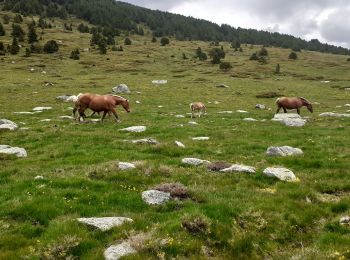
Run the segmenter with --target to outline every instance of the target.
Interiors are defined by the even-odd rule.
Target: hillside
[[[262,45],[241,44],[242,51],[231,48],[231,41],[223,41],[216,46],[204,41],[179,41],[172,37],[166,46],[161,46],[159,36],[154,42],[152,32],[146,29],[144,35],[123,31],[113,38],[117,47],[122,46],[123,51],[112,51],[113,45],[107,46],[106,54],[101,54],[97,45],[91,46],[92,34],[77,31],[82,23],[92,29],[94,25],[73,16],[65,18],[44,18],[47,27],[41,28],[38,16],[26,16],[19,24],[26,34],[20,43],[19,54],[12,55],[6,49],[13,44],[12,25],[18,14],[0,10],[0,22],[9,17],[9,23],[2,23],[5,33],[0,39],[6,52],[0,58],[0,119],[9,119],[19,126],[15,131],[0,129],[0,145],[24,148],[27,152],[26,158],[0,153],[0,259],[102,259],[106,248],[126,242],[135,250],[126,259],[349,259],[350,225],[340,219],[350,215],[350,189],[349,178],[350,158],[349,117],[322,117],[321,113],[334,112],[338,115],[349,115],[350,97],[350,63],[345,56],[304,50],[297,53],[297,60],[288,59],[291,49],[267,47],[266,63],[249,59],[253,53],[261,51]],[[131,113],[127,113],[118,105],[117,111],[122,121],[116,125],[114,118],[108,116],[103,124],[88,116],[83,124],[71,118],[74,103],[58,101],[58,96],[89,92],[101,94],[111,93],[112,88],[122,83],[127,85],[131,92],[118,94],[130,100]],[[272,121],[276,110],[275,98],[257,98],[275,91],[279,95],[305,97],[313,103],[314,113],[310,114],[304,106],[300,114],[307,123],[302,127],[291,127]],[[141,192],[155,188],[164,183],[180,183],[186,187],[176,190],[181,199],[173,199],[162,205],[147,205],[142,198]],[[256,173],[233,172],[229,173],[211,171],[204,165],[194,166],[183,163],[183,158],[197,158],[208,161],[247,165],[256,168]],[[134,220],[106,231],[101,231],[78,222],[77,217],[126,217]],[[59,47],[55,53],[33,52],[27,55],[29,29],[34,20],[38,41],[35,45],[37,49],[54,39]],[[262,171],[275,165],[292,170],[297,178],[295,182],[287,182],[266,176]],[[304,155],[284,157],[272,157],[265,155],[268,147],[286,145],[302,149]],[[209,52],[220,47],[226,52],[222,61],[232,64],[232,69],[222,70],[210,61]],[[199,118],[190,118],[189,103],[202,100],[207,106],[207,113]],[[146,131],[134,133],[119,131],[129,126],[146,126]],[[118,168],[119,162],[133,163],[136,168],[125,171]],[[209,55],[207,60],[200,60],[195,56],[198,48]],[[136,140],[154,138],[158,144],[132,143]],[[70,59],[71,51],[79,49],[80,60]],[[32,111],[36,107],[52,107],[41,112]],[[167,80],[167,84],[152,84],[153,80]],[[194,137],[209,137],[209,140],[197,141]],[[255,109],[256,104],[266,105],[266,109]],[[174,141],[181,141],[186,147],[178,147]],[[280,64],[280,73],[276,74],[276,64]],[[127,36],[131,41],[130,45],[124,45]],[[216,87],[224,83],[228,88]]]
[[[167,36],[175,37],[179,40],[225,41],[235,43],[245,43],[296,49],[297,50],[303,49],[337,54],[350,55],[350,50],[345,48],[322,43],[315,39],[307,41],[288,35],[251,29],[235,28],[225,24],[220,26],[216,24],[207,21],[159,11],[155,11],[125,3],[112,0],[82,0],[78,1],[72,0],[4,0],[4,10],[10,10],[27,15],[33,14],[51,17],[58,17],[65,18],[69,14],[73,15],[79,18],[84,19],[95,25],[124,30],[139,32],[139,23],[148,26],[153,32],[156,37]]]

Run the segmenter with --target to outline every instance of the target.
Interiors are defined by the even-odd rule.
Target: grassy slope
[[[350,64],[344,56],[305,52],[300,53],[297,61],[288,61],[289,50],[269,48],[270,58],[267,66],[248,61],[250,54],[261,47],[243,47],[244,51],[234,53],[227,43],[223,43],[227,55],[225,60],[232,63],[233,71],[226,73],[219,71],[219,67],[192,59],[195,49],[200,46],[205,51],[209,50],[208,44],[203,42],[171,42],[170,46],[160,47],[158,43],[151,43],[151,37],[131,37],[133,45],[124,47],[125,52],[110,52],[104,57],[95,52],[82,52],[80,62],[67,58],[74,47],[89,48],[90,34],[67,33],[57,28],[44,31],[42,42],[52,39],[62,40],[59,53],[52,55],[34,55],[26,59],[21,55],[1,57],[0,66],[0,117],[25,123],[28,131],[0,132],[1,144],[23,147],[28,151],[28,158],[21,159],[0,155],[0,259],[14,259],[24,255],[34,259],[44,255],[70,254],[86,259],[100,259],[106,247],[135,233],[152,231],[154,237],[170,238],[171,243],[161,246],[155,242],[148,243],[136,258],[157,257],[204,258],[201,246],[206,245],[217,258],[285,258],[293,256],[304,258],[324,258],[346,253],[350,240],[350,230],[338,225],[339,216],[349,214],[350,202],[349,168],[350,164],[349,119],[327,119],[318,117],[319,113],[327,111],[346,112],[346,107],[334,108],[349,102],[350,93],[340,89],[350,86]],[[124,96],[130,98],[132,113],[128,114],[118,109],[122,122],[118,125],[109,117],[104,124],[83,124],[57,119],[62,115],[70,115],[69,104],[56,102],[55,96],[83,92],[109,93],[112,87],[125,82],[133,93]],[[269,121],[275,110],[274,99],[256,99],[256,94],[273,90],[291,96],[303,96],[318,103],[308,125],[302,128],[289,128]],[[163,182],[182,182],[192,191],[195,201],[171,202],[164,206],[150,207],[142,203],[140,192]],[[196,157],[213,161],[220,160],[247,164],[259,168],[255,175],[210,173],[203,168],[181,166],[182,157]],[[86,228],[75,221],[76,216],[126,216],[135,219],[134,223],[104,233]],[[264,177],[261,173],[264,167],[279,165],[292,169],[301,180],[299,184],[283,183]],[[268,158],[263,154],[270,145],[287,145],[302,148],[306,155],[296,158]],[[196,120],[199,126],[188,125],[189,118],[175,118],[174,114],[187,114],[189,103],[198,100],[208,103],[208,115]],[[199,216],[211,223],[209,234],[196,236],[188,233],[181,226],[182,219]],[[134,145],[123,141],[144,137],[154,137],[162,144],[155,146]],[[135,170],[121,173],[116,166],[117,161],[140,161],[141,165]],[[36,106],[53,106],[53,110],[34,115],[14,115],[12,111],[29,111]],[[117,130],[131,125],[144,125],[148,127],[146,133],[128,134]],[[339,202],[321,202],[319,198],[324,193],[337,195]],[[218,114],[219,110],[248,110],[249,114]],[[168,85],[156,86],[150,82],[155,79],[168,79]],[[210,136],[209,142],[195,142],[190,139],[196,136]],[[272,109],[262,111],[253,109],[256,103],[263,103]],[[240,119],[250,116],[267,122],[245,122]],[[174,140],[181,140],[187,149],[175,148]],[[273,75],[276,63],[280,63],[282,75]],[[219,83],[230,85],[228,89],[214,88]],[[8,34],[0,40],[9,43],[9,28],[5,25]],[[33,180],[36,175],[44,175],[42,182]],[[54,87],[44,87],[45,82],[54,82]],[[266,192],[266,188],[277,190],[274,194]],[[191,59],[182,60],[182,52]],[[38,122],[50,117],[52,122]],[[311,203],[306,203],[306,197],[311,198]],[[302,114],[308,115],[306,109],[302,109]],[[124,39],[118,38],[120,45]]]

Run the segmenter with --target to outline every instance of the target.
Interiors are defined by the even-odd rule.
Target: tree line
[[[116,30],[116,29],[130,31],[137,34],[144,34],[142,27],[138,24],[144,24],[152,30],[154,37],[172,36],[179,40],[193,40],[212,41],[216,42],[223,41],[288,48],[298,51],[302,49],[337,54],[350,55],[350,49],[319,42],[321,41],[315,39],[308,41],[286,34],[274,33],[252,29],[236,28],[226,24],[220,25],[204,20],[156,10],[151,10],[125,3],[112,0],[9,0],[4,0],[3,10],[9,10],[27,15],[33,14],[45,17],[56,17],[65,18],[70,14],[82,19],[86,20],[95,25]]]

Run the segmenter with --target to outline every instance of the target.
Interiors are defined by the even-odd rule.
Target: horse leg
[[[276,112],[276,114],[278,114],[281,108],[279,105],[278,108]]]
[[[301,109],[297,108],[297,112],[300,116],[300,110]]]
[[[191,118],[193,118],[193,111],[191,111]]]
[[[79,115],[79,121],[80,121],[82,117],[83,121],[86,116],[84,112],[85,112],[86,108],[87,107],[80,106],[79,111],[78,109]]]
[[[283,106],[284,113],[287,113],[287,109],[284,107]]]
[[[101,119],[101,123],[103,123],[103,121],[107,113],[107,111],[104,111]]]
[[[114,108],[112,109],[108,112],[112,112],[116,119],[117,123],[121,122],[120,121],[115,109]]]

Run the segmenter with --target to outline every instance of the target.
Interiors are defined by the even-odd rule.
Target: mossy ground
[[[350,213],[350,145],[349,132],[350,120],[341,118],[331,119],[318,117],[320,113],[328,111],[347,112],[343,104],[350,103],[350,92],[343,89],[350,86],[350,63],[342,56],[302,51],[295,62],[287,59],[291,50],[269,48],[268,64],[264,65],[249,60],[251,53],[259,50],[261,46],[242,46],[244,52],[234,52],[227,43],[221,43],[227,53],[225,60],[231,62],[233,69],[228,72],[220,71],[218,65],[198,61],[193,57],[198,46],[208,53],[209,44],[204,42],[181,42],[171,39],[170,44],[161,48],[159,41],[153,44],[151,35],[141,36],[131,35],[132,45],[123,47],[123,52],[108,51],[107,55],[100,55],[96,49],[81,53],[81,59],[77,61],[68,58],[74,48],[89,48],[90,34],[78,34],[75,27],[73,32],[66,32],[59,28],[45,29],[41,43],[53,39],[61,41],[59,53],[50,55],[42,54],[24,58],[24,47],[19,55],[0,57],[0,118],[7,118],[30,129],[0,133],[1,143],[26,148],[29,158],[21,159],[0,155],[0,259],[65,257],[69,255],[82,259],[101,259],[104,251],[108,246],[137,233],[151,233],[153,239],[145,244],[138,254],[129,258],[165,258],[194,259],[207,258],[209,254],[218,259],[290,258],[313,259],[349,257],[350,229],[339,225],[339,217]],[[130,99],[132,113],[128,114],[117,107],[122,122],[116,125],[112,117],[108,117],[104,124],[82,123],[58,119],[59,116],[71,114],[70,104],[56,101],[55,96],[85,92],[104,94],[120,83],[126,83],[132,92],[123,96]],[[320,104],[314,105],[314,115],[302,108],[302,115],[311,117],[304,128],[291,128],[270,121],[275,111],[274,99],[258,99],[255,95],[274,90],[287,96],[302,96]],[[164,182],[181,182],[191,191],[193,200],[175,201],[162,206],[151,207],[141,201],[141,192]],[[258,174],[221,174],[210,172],[203,167],[189,167],[181,164],[182,157],[196,157],[207,160],[240,163],[257,167]],[[133,218],[135,222],[106,232],[95,231],[77,223],[76,217],[123,216]],[[295,171],[300,183],[285,183],[263,176],[263,168],[275,165],[283,166]],[[288,145],[303,149],[304,156],[287,158],[269,158],[265,156],[266,147],[271,146]],[[199,125],[189,125],[190,118],[175,118],[176,114],[189,113],[189,102],[201,101],[207,104],[208,114],[195,120]],[[182,221],[199,218],[209,225],[205,233],[191,234],[182,227]],[[157,139],[161,144],[154,146],[133,144],[124,141],[149,137]],[[37,106],[53,106],[52,110],[33,115],[15,115],[14,111],[30,111]],[[117,170],[117,161],[140,162],[135,170],[124,172]],[[119,129],[134,125],[147,125],[147,132],[135,134],[120,132]],[[331,194],[338,202],[323,202],[319,198],[324,194]],[[218,114],[222,111],[248,110],[249,114]],[[205,142],[191,141],[195,136],[209,136],[210,140]],[[10,27],[5,25],[7,33],[0,41],[10,43]],[[262,103],[272,110],[254,110],[256,103]],[[166,85],[155,85],[150,82],[156,79],[167,79]],[[244,122],[243,117],[252,117],[265,122]],[[175,139],[187,145],[185,149],[174,146]],[[274,75],[276,63],[281,64],[281,75]],[[230,85],[227,89],[214,87],[221,82]],[[43,175],[45,180],[33,180],[36,175]],[[64,22],[57,19],[52,23],[58,26]],[[162,246],[156,238],[168,240]],[[118,44],[123,44],[123,37],[117,37]],[[71,20],[75,26],[81,21]],[[46,86],[46,82],[51,82],[54,86]],[[183,60],[183,52],[189,58]],[[53,121],[39,122],[47,118]]]

